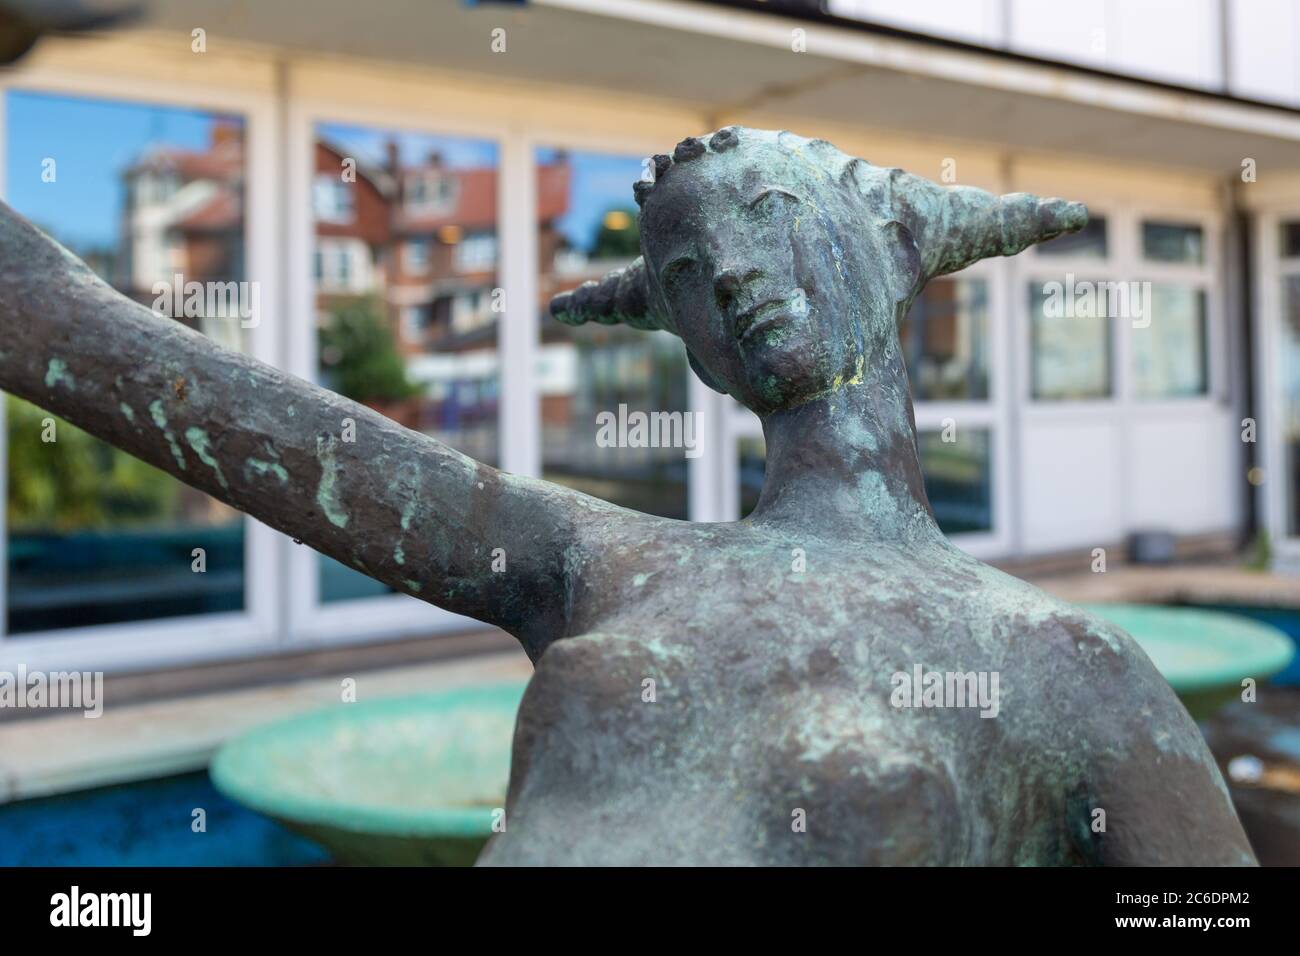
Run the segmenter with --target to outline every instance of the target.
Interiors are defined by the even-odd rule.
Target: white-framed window
[[[369,290],[373,274],[369,261],[369,248],[363,240],[349,238],[320,237],[312,255],[313,275],[323,292],[359,295]]]
[[[1254,246],[1259,252],[1255,289],[1256,317],[1255,365],[1257,370],[1255,408],[1258,445],[1255,468],[1248,476],[1255,490],[1275,563],[1289,571],[1300,566],[1300,203],[1259,212],[1256,217]]]
[[[1239,516],[1231,463],[1241,450],[1227,400],[1226,361],[1229,333],[1221,313],[1220,220],[1213,205],[1166,208],[1123,200],[1093,202],[1085,195],[1093,222],[1104,222],[1104,240],[1094,226],[1092,238],[1062,237],[1026,251],[1014,260],[1015,352],[1019,366],[1015,450],[1018,521],[1015,548],[1023,555],[1121,546],[1128,533],[1152,529],[1187,535],[1230,530]]]
[[[404,341],[410,343],[416,343],[420,340],[424,326],[424,310],[418,306],[406,306],[400,310],[400,322],[401,334]]]
[[[1088,225],[1078,233],[1062,236],[1034,248],[1028,254],[1030,267],[1025,289],[1028,306],[1029,365],[1028,396],[1033,402],[1081,402],[1110,400],[1115,388],[1113,325],[1104,302],[1114,284],[1112,276],[1114,245],[1111,219],[1103,213],[1091,215]]]
[[[309,93],[291,104],[290,165],[297,170],[312,165],[320,141],[381,164],[384,151],[396,150],[403,188],[386,193],[389,232],[364,239],[318,233],[313,216],[302,214],[311,197],[300,188],[291,207],[290,257],[295,278],[289,349],[294,373],[342,390],[351,398],[489,464],[500,463],[498,316],[467,334],[456,326],[454,304],[468,294],[450,261],[436,256],[426,235],[403,238],[399,224],[412,215],[437,216],[428,229],[467,232],[455,217],[455,180],[462,174],[483,177],[490,196],[501,173],[499,129],[443,127],[424,115],[396,113],[342,97],[313,98]],[[289,641],[295,645],[322,642],[348,642],[473,629],[482,625],[404,595],[307,548],[293,549],[289,564]],[[414,172],[433,152],[449,157],[436,171]],[[376,361],[356,349],[378,349],[397,359]],[[321,275],[312,278],[312,250],[322,253]],[[350,264],[331,256],[331,247],[350,250]],[[362,335],[334,333],[349,324]]]
[[[340,175],[329,173],[318,173],[313,181],[313,211],[316,219],[324,222],[347,223],[352,220],[354,212],[352,183],[344,182]]]
[[[707,411],[695,397],[684,348],[679,338],[663,331],[645,332],[622,326],[565,326],[552,318],[544,305],[549,297],[626,265],[639,254],[639,217],[632,190],[643,169],[645,152],[616,153],[563,148],[549,143],[533,150],[535,193],[541,198],[537,225],[539,302],[538,319],[541,352],[535,369],[540,393],[535,399],[541,419],[543,477],[636,510],[677,519],[711,520],[691,494],[694,477],[709,474],[710,455],[699,423]],[[597,440],[600,417],[662,414],[673,416],[665,445]],[[495,249],[483,244],[473,249],[474,235],[462,242],[467,270],[478,271],[474,259],[495,258]]]
[[[279,536],[266,527],[125,456],[67,425],[56,444],[68,452],[76,445],[109,470],[97,476],[83,474],[81,491],[68,486],[32,498],[27,409],[11,398],[4,426],[4,481],[9,499],[2,543],[9,558],[0,573],[0,670],[19,660],[30,668],[74,667],[110,670],[172,664],[270,649],[275,643],[280,571]],[[164,86],[114,75],[74,78],[53,61],[0,77],[0,153],[19,171],[52,135],[85,143],[83,156],[61,153],[58,161],[79,171],[78,187],[98,200],[54,211],[32,207],[41,197],[11,172],[4,184],[6,202],[35,219],[127,294],[146,296],[159,268],[208,281],[255,280],[266,302],[277,298],[274,175],[267,146],[272,139],[273,92],[235,91],[177,82]],[[268,322],[246,329],[221,315],[200,318],[197,326],[265,361],[276,363],[278,338]],[[69,476],[80,469],[49,461],[45,473]],[[157,172],[160,153],[174,156],[169,172]],[[195,548],[202,551],[205,571],[195,572]],[[98,214],[118,207],[122,215]],[[152,157],[138,168],[134,158]]]
[[[404,201],[411,213],[419,215],[430,215],[448,212],[454,206],[458,193],[457,184],[454,174],[433,170],[418,170],[406,174],[404,181],[405,186]]]
[[[1029,359],[1026,396],[1034,403],[1075,403],[1142,400],[1174,401],[1208,396],[1211,389],[1211,294],[1215,274],[1209,256],[1210,230],[1204,217],[1129,209],[1121,213],[1096,212],[1085,231],[1046,242],[1026,254],[1027,343]]]
[[[495,269],[497,258],[497,239],[494,233],[467,235],[456,244],[454,254],[456,270],[462,273],[475,273],[489,271]]]
[[[409,239],[402,243],[404,272],[413,275],[423,275],[428,272],[430,261],[430,243],[428,239]]]

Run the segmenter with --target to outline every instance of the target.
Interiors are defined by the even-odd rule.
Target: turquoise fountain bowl
[[[1086,604],[1083,608],[1129,632],[1170,684],[1194,718],[1203,719],[1233,699],[1239,699],[1247,677],[1259,684],[1286,668],[1295,653],[1295,645],[1281,630],[1240,615],[1190,608],[1124,604]]]
[[[512,683],[337,706],[256,728],[222,746],[210,767],[212,781],[223,794],[324,845],[339,862],[366,865],[471,865],[493,831],[494,813],[504,807],[515,717],[525,685]]]

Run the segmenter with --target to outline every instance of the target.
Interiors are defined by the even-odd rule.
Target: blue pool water
[[[1297,646],[1298,652],[1287,667],[1270,680],[1274,684],[1295,686],[1300,684],[1300,609],[1292,608],[1258,607],[1239,605],[1219,605],[1197,604],[1192,606],[1201,609],[1240,615],[1272,626],[1286,633]]]
[[[205,771],[200,772],[0,805],[0,866],[267,866],[316,865],[330,861],[325,851],[266,818],[227,800],[213,788]],[[194,809],[206,810],[206,832],[193,832]]]

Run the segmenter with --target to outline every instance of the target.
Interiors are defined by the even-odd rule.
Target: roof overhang
[[[701,130],[748,115],[803,118],[1021,151],[1038,151],[1236,176],[1245,157],[1274,170],[1300,170],[1300,112],[1261,104],[917,38],[852,28],[842,23],[809,20],[681,0],[534,0],[526,6],[494,5],[466,7],[455,0],[319,0],[306,8],[297,0],[263,0],[255,4],[229,4],[218,0],[174,0],[149,14],[145,27],[185,33],[201,25],[210,36],[292,53],[369,59],[526,83],[663,99],[700,115]],[[490,43],[494,28],[505,29],[506,52],[493,53]],[[804,53],[791,49],[794,29],[803,30]]]

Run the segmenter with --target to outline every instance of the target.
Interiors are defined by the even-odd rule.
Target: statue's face
[[[641,229],[647,270],[684,343],[696,359],[732,396],[759,413],[796,406],[859,376],[880,347],[870,329],[880,328],[883,315],[892,327],[896,285],[884,236],[869,230],[859,193],[796,149],[780,146],[772,142],[744,139],[738,147],[676,163],[653,188],[645,203]]]

